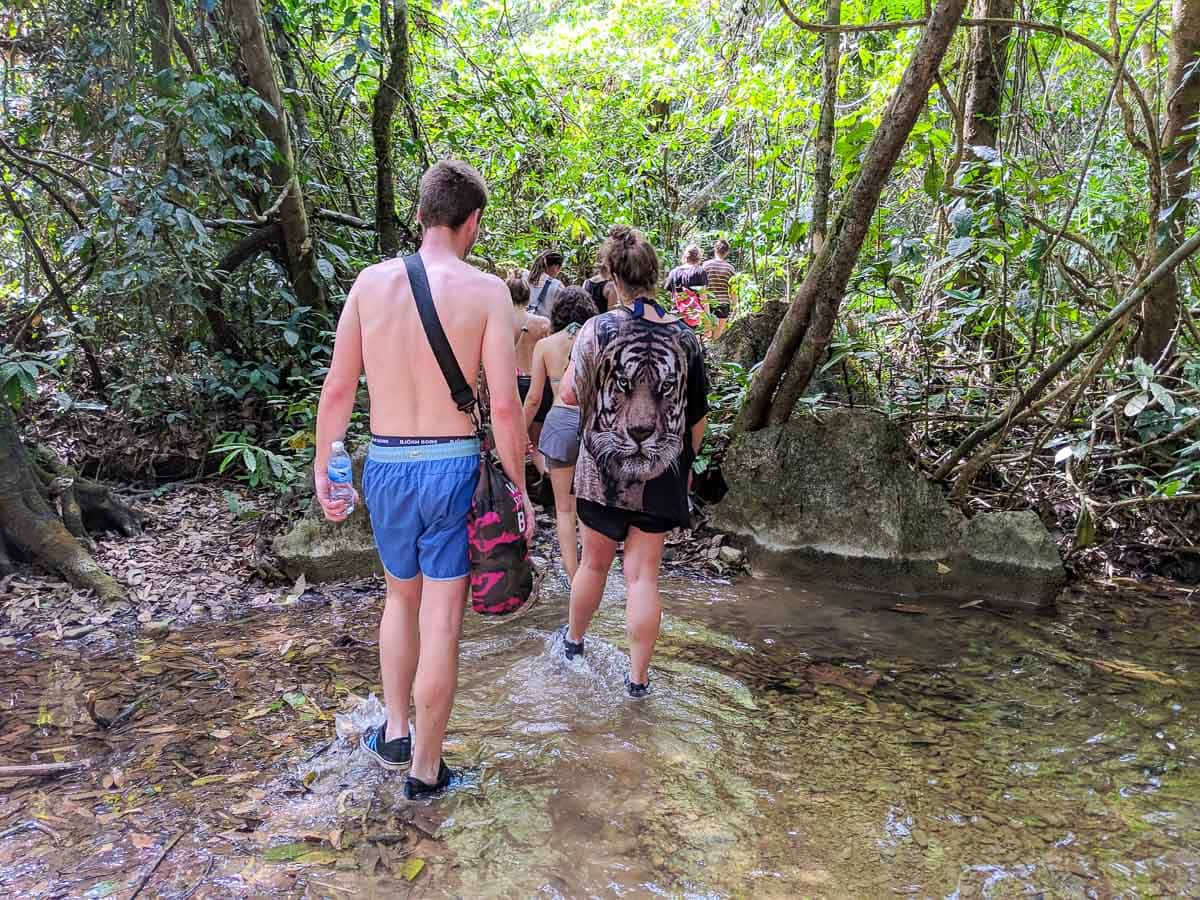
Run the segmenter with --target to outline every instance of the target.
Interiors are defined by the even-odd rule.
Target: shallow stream
[[[460,788],[428,807],[405,811],[398,777],[381,772],[335,735],[333,713],[349,711],[372,684],[376,606],[365,597],[347,597],[172,634],[167,643],[212,673],[207,702],[171,699],[206,711],[211,729],[180,764],[200,779],[177,793],[161,778],[153,788],[159,829],[187,828],[187,838],[154,877],[159,896],[395,896],[394,885],[417,896],[937,897],[1200,895],[1200,626],[1188,602],[1136,591],[1069,595],[1054,616],[1015,616],[895,598],[756,579],[729,585],[675,580],[664,585],[666,616],[648,699],[631,702],[621,688],[626,665],[620,581],[615,578],[581,661],[566,663],[554,631],[564,620],[565,596],[552,592],[519,622],[493,625],[469,616],[447,758],[468,770]],[[141,853],[121,843],[139,814],[94,826],[65,847],[34,831],[0,842],[0,886],[34,896],[73,894],[126,896],[160,846]],[[65,679],[78,689],[131,657],[125,648],[76,665],[55,652],[20,657],[28,698],[16,688],[11,710],[34,698],[45,713],[49,688]],[[130,785],[152,767],[145,743],[109,740]],[[283,862],[272,847],[305,839],[314,852]],[[171,659],[169,651],[139,641],[138,660]],[[230,778],[271,741],[279,753]],[[305,703],[263,704],[290,687]],[[419,858],[425,864],[410,884],[400,862]],[[96,854],[102,840],[114,859],[107,873]],[[386,833],[398,813],[412,835]],[[159,739],[154,764],[175,747]]]

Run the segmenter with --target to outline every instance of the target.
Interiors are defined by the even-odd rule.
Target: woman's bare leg
[[[578,558],[575,498],[572,492],[573,479],[575,470],[573,466],[566,468],[550,468],[550,474],[554,496],[557,532],[563,563],[569,581],[573,582],[578,568]]]
[[[616,553],[617,543],[581,523],[582,557],[576,576],[572,581],[568,636],[571,641],[577,642],[582,640],[600,604],[609,571]]]
[[[665,535],[644,532],[633,526],[625,540],[624,570],[627,590],[626,609],[626,623],[630,649],[631,667],[630,680],[639,684],[648,684],[648,671],[651,657],[660,631],[662,611],[659,589],[659,578]]]

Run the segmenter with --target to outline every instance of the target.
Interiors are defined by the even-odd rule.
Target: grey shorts
[[[580,442],[580,414],[579,409],[555,404],[547,413],[539,441],[538,449],[545,456],[548,468],[567,468],[575,465],[578,457]]]

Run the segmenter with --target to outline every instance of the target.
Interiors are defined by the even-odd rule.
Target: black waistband
[[[394,447],[429,446],[474,439],[475,435],[436,437],[419,437],[385,436],[372,434],[372,443],[378,446]]]

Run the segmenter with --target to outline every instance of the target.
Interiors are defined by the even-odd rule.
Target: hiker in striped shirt
[[[717,324],[708,336],[710,340],[715,340],[723,334],[730,316],[734,297],[731,286],[731,280],[736,271],[726,259],[731,249],[728,241],[722,238],[714,244],[714,258],[703,262],[703,268],[706,273],[710,300],[709,311],[717,320]]]

